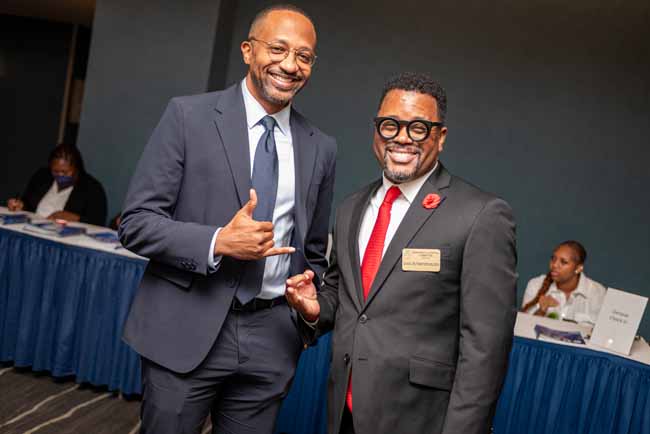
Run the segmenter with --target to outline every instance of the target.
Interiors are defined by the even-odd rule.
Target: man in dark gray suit
[[[150,259],[124,328],[124,339],[142,356],[144,387],[141,433],[198,433],[210,411],[215,433],[271,433],[282,399],[286,395],[303,345],[296,324],[295,313],[287,306],[284,296],[286,278],[307,268],[318,273],[324,271],[326,242],[334,179],[336,144],[290,106],[293,97],[308,81],[315,59],[316,32],[311,21],[301,10],[287,5],[263,10],[252,23],[248,39],[241,44],[243,60],[250,67],[245,80],[223,91],[172,99],[146,147],[131,182],[120,226],[120,238],[125,247]]]
[[[310,270],[287,280],[287,297],[301,314],[304,333],[333,331],[328,404],[329,432],[366,434],[409,433],[477,434],[488,433],[506,368],[515,316],[516,263],[515,224],[508,203],[450,174],[438,159],[446,138],[446,97],[443,88],[424,74],[404,74],[386,83],[375,124],[373,150],[383,171],[383,177],[345,199],[337,211],[331,262],[318,293],[312,281],[314,273]]]

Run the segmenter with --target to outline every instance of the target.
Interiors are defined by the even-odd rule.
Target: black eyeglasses
[[[273,62],[283,62],[292,50],[295,54],[296,62],[301,66],[307,68],[313,67],[317,57],[313,52],[306,48],[300,49],[292,49],[281,43],[277,42],[269,42],[252,37],[249,37],[249,41],[261,42],[266,45],[267,51],[270,58]]]
[[[424,141],[430,134],[432,128],[444,126],[444,123],[418,119],[414,120],[400,120],[390,117],[375,117],[374,122],[378,133],[383,139],[390,140],[398,136],[402,126],[406,126],[408,136],[414,141]]]

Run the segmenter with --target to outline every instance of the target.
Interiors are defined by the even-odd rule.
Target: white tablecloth
[[[517,316],[514,332],[516,336],[532,339],[537,339],[534,329],[535,325],[539,324],[553,329],[570,332],[579,331],[583,336],[589,336],[591,332],[591,327],[584,325],[543,317],[528,314],[519,312]],[[555,340],[545,339],[546,342],[551,342],[557,344],[583,348],[615,355],[646,364],[650,365],[650,345],[641,337],[634,341],[632,347],[630,355],[625,355],[618,353],[590,344],[588,339],[586,345],[576,344]]]
[[[0,226],[5,229],[10,230],[32,236],[52,240],[64,244],[96,250],[118,255],[146,260],[146,259],[127,250],[120,245],[98,241],[85,235],[75,235],[64,237],[53,235],[36,233],[24,229],[25,224],[9,224]],[[84,227],[89,234],[95,233],[110,232],[115,233],[115,231],[105,227],[82,223],[71,223],[67,225],[77,227]],[[32,218],[32,222],[36,223],[49,221],[31,213],[26,213]],[[0,213],[11,213],[7,208],[0,206]]]

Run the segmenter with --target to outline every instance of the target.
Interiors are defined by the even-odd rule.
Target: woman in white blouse
[[[522,307],[522,311],[536,315],[587,323],[595,324],[605,295],[606,290],[604,286],[597,282],[588,278],[584,272],[584,265],[587,254],[585,249],[578,241],[566,241],[555,247],[549,263],[549,272],[545,275],[541,275],[530,280],[525,291]]]
[[[69,221],[78,221],[103,226],[106,221],[107,202],[105,192],[101,184],[85,171],[80,151],[74,145],[60,144],[53,149],[48,160],[48,167],[39,169],[31,178],[27,187],[21,197],[9,199],[7,206],[10,211],[29,211],[48,219],[63,219]]]

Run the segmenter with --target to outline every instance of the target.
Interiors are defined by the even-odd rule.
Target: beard
[[[272,84],[266,81],[258,74],[252,71],[251,76],[253,83],[261,93],[262,97],[271,104],[281,106],[285,106],[290,103],[293,99],[305,85],[307,81],[304,81],[298,86],[290,91],[282,92],[276,89]],[[281,75],[287,76],[287,74],[278,74]]]
[[[421,166],[421,158],[422,150],[416,146],[405,146],[390,142],[384,147],[383,162],[383,170],[386,177],[388,179],[394,183],[403,183],[412,180],[418,172]],[[390,163],[390,159],[387,152],[397,148],[406,149],[416,154],[416,161],[414,166],[396,169],[392,169],[389,167]]]

